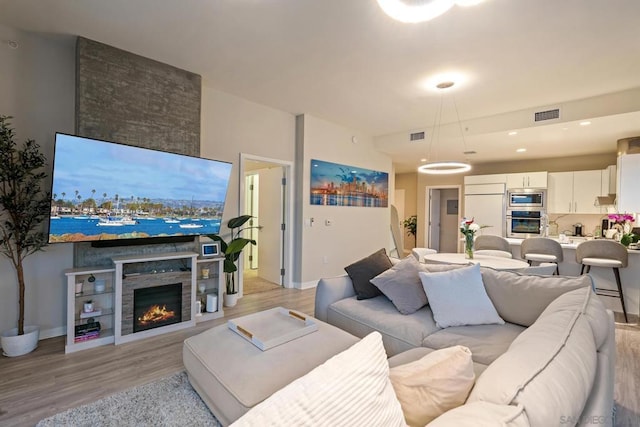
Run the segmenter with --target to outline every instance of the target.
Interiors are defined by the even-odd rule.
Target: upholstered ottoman
[[[360,339],[327,323],[314,319],[318,326],[318,330],[278,346],[263,351],[228,328],[226,324],[218,326],[185,340],[183,347],[183,361],[191,384],[219,421],[224,425],[228,425],[247,412],[251,408],[296,379],[304,375],[336,354],[348,348]]]

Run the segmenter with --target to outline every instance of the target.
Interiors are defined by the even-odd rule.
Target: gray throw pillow
[[[399,312],[406,315],[413,313],[427,304],[427,298],[425,293],[418,273],[422,270],[420,263],[412,256],[405,258],[391,268],[382,273],[370,280],[395,306]]]
[[[386,253],[386,249],[382,248],[374,253],[344,268],[347,273],[350,277],[358,300],[373,298],[382,295],[381,291],[369,281],[376,276],[392,267],[392,263]]]

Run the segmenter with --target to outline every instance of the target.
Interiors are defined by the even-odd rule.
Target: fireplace
[[[182,283],[174,283],[165,285],[134,289],[133,302],[134,313],[133,314],[133,331],[134,333],[182,322]]]

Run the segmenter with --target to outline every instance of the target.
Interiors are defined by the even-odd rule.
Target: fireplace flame
[[[144,326],[151,324],[168,320],[172,319],[176,316],[174,311],[167,310],[165,304],[161,307],[158,305],[153,305],[140,317],[137,319],[140,324]]]

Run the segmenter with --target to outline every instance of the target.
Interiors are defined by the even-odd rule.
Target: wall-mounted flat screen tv
[[[57,133],[55,143],[52,179],[52,198],[49,231],[49,243],[90,241],[94,242],[129,243],[143,239],[162,240],[187,236],[219,233],[232,164],[225,162],[136,147],[122,144]]]

